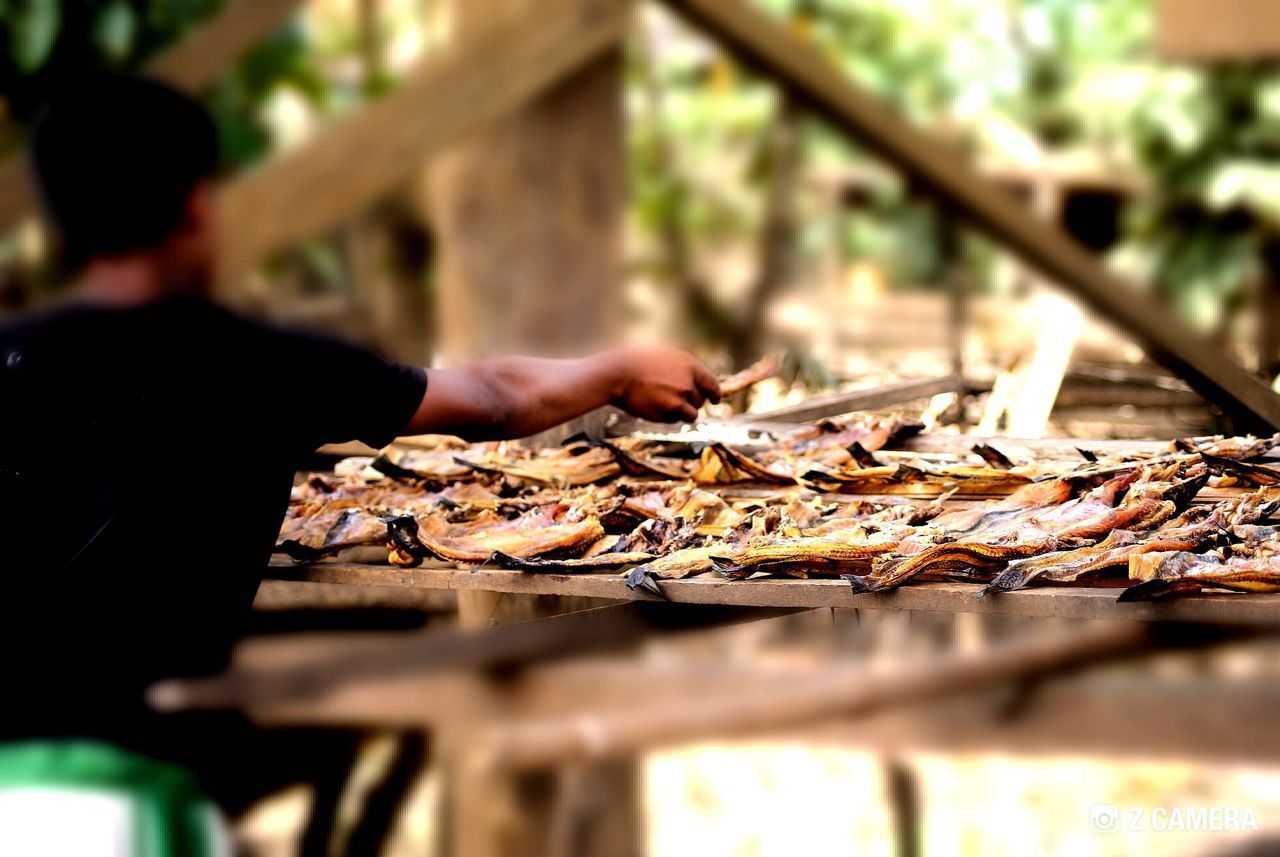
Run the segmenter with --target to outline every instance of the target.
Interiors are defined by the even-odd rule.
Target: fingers
[[[686,401],[682,406],[678,407],[673,413],[675,421],[694,422],[698,419],[699,410],[691,404]]]
[[[706,399],[715,403],[720,402],[721,398],[719,383],[716,377],[701,363],[695,362],[694,367],[694,382],[696,386]]]

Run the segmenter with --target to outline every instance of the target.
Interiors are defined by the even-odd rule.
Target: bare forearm
[[[407,430],[411,433],[451,433],[470,439],[516,438],[534,434],[611,403],[636,416],[660,421],[693,420],[704,400],[719,401],[719,387],[713,375],[693,357],[681,351],[659,348],[618,348],[583,359],[559,360],[523,357],[494,358],[459,367],[430,371],[427,391]]]
[[[482,364],[482,372],[494,395],[502,421],[498,434],[504,437],[524,437],[574,419],[611,402],[617,394],[620,372],[610,353],[591,358],[564,360],[513,357],[490,360]]]
[[[524,437],[573,419],[610,402],[615,393],[616,373],[613,361],[603,355],[594,358],[562,360],[521,357],[505,357],[479,361],[460,368],[431,371],[428,393],[410,426],[411,433],[440,432],[457,434],[474,440]]]

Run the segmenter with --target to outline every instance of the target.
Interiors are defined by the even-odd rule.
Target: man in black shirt
[[[87,740],[147,759],[191,763],[200,737],[147,710],[143,690],[158,678],[207,673],[223,666],[260,582],[284,513],[294,470],[318,445],[357,439],[381,447],[402,433],[450,433],[473,439],[527,436],[610,403],[649,420],[692,419],[703,401],[719,399],[717,381],[700,363],[682,352],[664,349],[618,349],[581,360],[503,358],[432,371],[392,363],[345,343],[249,321],[208,301],[215,256],[215,129],[201,107],[161,84],[114,76],[86,84],[52,108],[32,136],[32,163],[44,203],[78,272],[76,288],[54,307],[0,325],[0,538],[6,587],[1,609],[0,787],[34,741],[49,754]]]

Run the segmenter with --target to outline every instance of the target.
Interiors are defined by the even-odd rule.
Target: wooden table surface
[[[910,584],[888,593],[854,594],[847,583],[838,579],[811,579],[761,578],[737,582],[709,575],[682,580],[666,580],[659,584],[669,600],[677,603],[772,607],[896,609],[1090,619],[1125,619],[1143,621],[1179,621],[1251,626],[1280,625],[1280,595],[1206,594],[1163,602],[1117,603],[1120,588],[1080,587],[1041,587],[977,598],[981,584],[943,582]],[[386,565],[325,561],[303,566],[279,559],[271,564],[268,577],[279,580],[296,580],[330,584],[448,590],[480,590],[520,594],[569,595],[621,600],[651,600],[655,596],[628,590],[620,574],[533,574],[495,569],[477,570],[442,565],[405,568]]]

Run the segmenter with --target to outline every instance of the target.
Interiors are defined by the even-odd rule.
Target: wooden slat
[[[1172,59],[1198,61],[1233,61],[1271,59],[1280,56],[1280,21],[1274,0],[1156,0],[1156,42],[1161,54]]]
[[[919,583],[885,593],[854,594],[846,582],[836,579],[759,579],[736,582],[712,576],[659,582],[666,597],[675,603],[801,608],[833,607],[987,613],[1060,618],[1195,622],[1268,627],[1280,626],[1280,595],[1205,595],[1165,602],[1116,603],[1120,589],[1076,587],[1036,588],[978,598],[979,584],[960,583]],[[570,595],[627,600],[651,599],[650,595],[630,592],[619,574],[536,574],[490,569],[474,571],[452,568],[400,568],[391,566],[327,562],[302,567],[279,561],[272,563],[268,574],[271,578],[376,586],[381,585],[553,595]]]
[[[754,430],[780,432],[794,429],[801,423],[864,410],[879,410],[948,392],[963,392],[969,387],[960,377],[950,375],[937,378],[916,379],[887,384],[877,387],[811,398],[802,403],[766,412],[740,414],[730,419],[729,423]],[[609,434],[619,436],[638,432],[660,434],[678,432],[681,424],[663,424],[622,415],[612,419],[608,424]]]
[[[905,440],[893,447],[920,453],[944,453],[962,455],[970,452],[975,445],[988,444],[1001,451],[1026,450],[1032,453],[1063,458],[1078,458],[1084,462],[1077,449],[1085,449],[1100,455],[1133,453],[1154,454],[1169,453],[1172,445],[1167,441],[1074,439],[1047,438],[1027,439],[1001,436],[923,434]]]
[[[959,693],[953,698],[890,706],[874,711],[825,717],[817,712],[732,736],[713,732],[714,740],[779,738],[812,746],[852,746],[884,752],[926,751],[1154,758],[1272,763],[1280,761],[1280,731],[1273,728],[1280,705],[1280,685],[1262,678],[1159,677],[1088,674],[1047,678],[1023,687],[1027,693],[1011,711],[1007,686]],[[519,713],[535,713],[545,721],[558,700],[585,733],[592,734],[598,715],[581,707],[592,700],[632,700],[635,705],[655,702],[652,711],[679,707],[691,700],[719,694],[741,694],[751,686],[777,697],[802,682],[827,686],[856,682],[867,671],[834,662],[823,665],[818,675],[726,664],[645,664],[631,659],[537,668],[524,676],[509,695],[496,695],[480,676],[437,671],[393,680],[370,678],[319,694],[284,693],[271,700],[244,697],[245,683],[227,680],[251,669],[264,681],[270,671],[280,686],[291,686],[289,663],[312,674],[325,655],[313,652],[270,667],[271,658],[260,658],[262,642],[248,643],[231,676],[205,685],[170,686],[163,695],[185,706],[238,706],[263,723],[475,724],[494,719],[505,724],[529,724]],[[684,734],[659,734],[644,749],[680,742]],[[541,683],[536,699],[519,690]]]
[[[156,691],[156,699],[166,707],[219,707],[249,700],[258,705],[296,704],[353,684],[423,678],[431,674],[508,669],[623,647],[660,634],[709,628],[773,618],[795,612],[798,608],[748,608],[637,602],[624,602],[479,630],[453,630],[433,632],[374,632],[346,635],[340,639],[328,636],[250,640],[241,644],[236,656],[236,668],[226,677],[176,682]]]
[[[623,0],[558,0],[532,5],[509,22],[449,50],[409,76],[391,94],[337,123],[294,151],[232,182],[221,194],[220,215],[225,237],[219,279],[230,283],[265,256],[336,225],[409,177],[425,158],[468,133],[526,103],[618,43],[626,31],[628,4]]]
[[[456,608],[456,593],[446,590],[376,586],[335,585],[302,581],[265,580],[260,586],[253,605],[255,610],[263,611],[306,610],[334,610],[382,608],[431,612],[453,612]]]
[[[919,183],[1043,273],[1132,336],[1151,355],[1246,425],[1280,429],[1280,399],[1204,338],[1193,333],[1147,293],[1109,273],[1094,256],[1056,228],[1040,221],[1013,197],[986,181],[959,155],[894,115],[885,105],[852,82],[810,45],[744,0],[667,0],[667,4],[724,44],[730,51],[789,89],[819,115],[858,144],[873,149],[909,174]]]
[[[196,91],[211,83],[244,53],[284,24],[301,4],[303,0],[233,0],[220,14],[200,27],[148,64],[146,72],[186,90]]]
[[[499,723],[487,730],[493,764],[521,768],[636,753],[658,747],[728,736],[757,734],[839,715],[856,716],[909,704],[935,701],[985,688],[1028,681],[1161,648],[1151,628],[1125,623],[1101,623],[1051,635],[1027,634],[970,652],[953,652],[898,664],[892,669],[871,670],[863,666],[837,666],[812,671],[791,670],[759,675],[753,680],[735,677],[734,686],[719,687],[715,675],[693,674],[683,687],[667,682],[633,682],[631,693],[614,691],[612,696],[629,701],[625,706],[609,706],[606,701],[576,700],[571,711],[525,718],[524,722]]]
[[[938,378],[917,379],[892,383],[873,388],[812,398],[802,403],[765,412],[744,414],[732,421],[743,423],[772,422],[806,422],[858,411],[879,410],[944,393],[961,392],[967,388],[964,380],[957,376],[950,375]]]
[[[973,651],[911,656],[888,670],[841,658],[802,668],[730,664],[710,659],[638,661],[630,658],[585,658],[530,666],[491,684],[462,668],[415,669],[410,655],[419,642],[355,637],[353,649],[397,665],[394,670],[349,671],[346,652],[286,651],[280,641],[252,641],[241,646],[232,672],[221,678],[169,684],[154,695],[171,707],[239,707],[260,721],[283,723],[352,723],[467,727],[473,740],[488,749],[476,758],[489,766],[533,767],[636,752],[700,739],[746,737],[800,728],[808,741],[850,740],[905,749],[923,745],[1100,751],[1113,748],[1111,725],[1134,742],[1129,752],[1155,748],[1173,756],[1239,755],[1256,748],[1273,757],[1280,745],[1256,743],[1274,719],[1278,687],[1263,676],[1249,681],[1179,680],[1091,674],[1063,677],[1063,673],[1155,651],[1196,650],[1235,638],[1219,629],[1177,629],[1128,623],[1095,623],[1048,635],[1028,632]],[[1028,690],[1015,709],[982,693],[1016,683]],[[953,709],[965,715],[949,722],[932,715]],[[1082,725],[1091,724],[1096,742],[1062,743],[1089,736]]]
[[[180,88],[194,92],[209,84],[247,50],[282,25],[300,4],[302,0],[234,0],[217,17],[198,28],[147,65],[147,72]],[[0,164],[0,233],[7,231],[35,209],[37,200],[22,157],[12,156]]]
[[[827,746],[854,746],[884,752],[994,752],[1004,755],[1054,755],[1209,761],[1275,765],[1280,762],[1280,730],[1273,728],[1280,710],[1280,684],[1252,679],[1212,680],[1205,679],[1155,680],[1131,675],[1122,680],[1105,677],[1053,680],[1039,684],[1013,717],[1005,714],[1008,695],[999,700],[983,694],[888,710],[867,718],[847,719],[840,723],[814,724],[782,734],[782,738]]]

